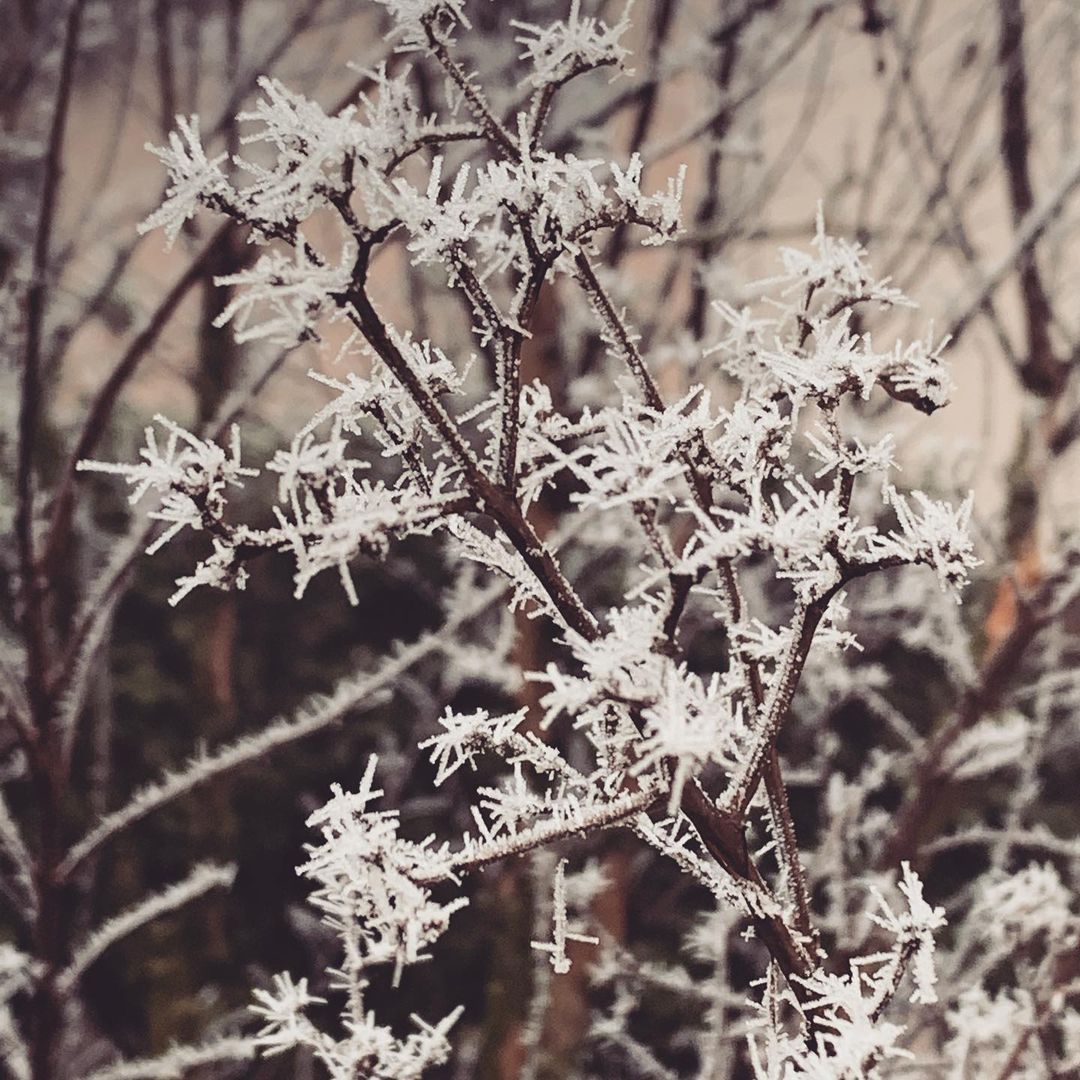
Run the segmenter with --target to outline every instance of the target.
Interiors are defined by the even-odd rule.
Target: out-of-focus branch
[[[63,166],[62,158],[85,0],[73,0],[67,18],[59,77],[45,163],[40,207],[31,260],[32,279],[26,297],[26,334],[18,422],[18,452],[16,470],[16,513],[15,524],[22,580],[23,621],[27,650],[28,698],[37,723],[44,724],[46,655],[45,630],[34,549],[34,475],[36,444],[39,431],[42,392],[41,347],[49,287],[49,256]]]
[[[1027,74],[1024,46],[1025,21],[1022,0],[998,0],[999,37],[998,58],[1001,71],[1001,115],[1000,146],[1014,228],[1018,233],[1036,205],[1030,170],[1031,139],[1027,107]],[[1036,252],[1031,245],[1021,251],[1015,263],[1023,299],[1028,353],[1019,368],[1020,378],[1031,392],[1046,397],[1054,397],[1059,393],[1065,377],[1065,369],[1056,358],[1050,335],[1052,308],[1038,268]]]
[[[953,314],[947,325],[947,335],[955,343],[985,302],[1014,270],[1017,265],[1035,246],[1058,217],[1065,203],[1080,184],[1080,154],[1074,154],[1063,166],[1060,178],[1053,191],[1027,214],[1015,230],[1012,247],[990,269],[983,278],[975,295],[969,299],[957,313]]]
[[[921,754],[904,803],[894,818],[893,828],[877,860],[878,869],[892,869],[905,860],[914,862],[919,854],[923,830],[936,811],[951,782],[951,775],[946,765],[947,750],[967,731],[1001,704],[1037,636],[1063,609],[1062,591],[1073,596],[1078,584],[1069,577],[1076,574],[1077,558],[1074,554],[1062,569],[1038,586],[1033,594],[1020,600],[1016,617],[1009,632],[985,659],[976,681],[963,693],[953,715],[926,744]]]
[[[798,27],[790,33],[773,55],[763,63],[746,86],[721,98],[706,118],[697,121],[662,143],[648,148],[644,156],[650,161],[666,157],[707,134],[719,114],[734,112],[759,94],[783,70],[788,66],[813,38],[813,33],[819,24],[837,5],[835,0],[819,0],[809,10]]]
[[[159,95],[159,108],[158,121],[161,134],[166,137],[172,129],[177,112],[176,67],[173,46],[172,0],[155,0],[154,15],[155,53]]]
[[[897,47],[901,85],[908,97],[923,152],[938,177],[926,200],[928,209],[941,205],[948,217],[943,231],[961,257],[970,279],[977,282],[984,261],[970,237],[965,222],[962,206],[953,192],[950,175],[958,145],[954,145],[953,155],[943,155],[939,148],[932,114],[916,80],[914,66],[917,53],[917,40],[910,34],[903,38],[898,30],[892,35]],[[997,310],[991,293],[981,297],[978,309],[988,319],[1004,355],[1019,367],[1004,321]]]
[[[203,279],[206,269],[235,227],[231,221],[220,226],[159,303],[138,334],[134,337],[91,403],[60,478],[54,496],[46,546],[39,563],[41,573],[46,576],[62,556],[66,546],[74,502],[76,464],[91,454],[105,430],[121,393],[151,350],[183,299]]]
[[[56,871],[57,881],[67,881],[79,866],[106,842],[161,807],[220,776],[336,723],[352,708],[374,706],[412,666],[439,652],[444,641],[460,633],[463,627],[505,594],[504,588],[492,585],[445,622],[441,628],[402,648],[374,672],[366,672],[341,680],[328,695],[317,695],[290,716],[280,718],[262,730],[196,756],[183,767],[138,790],[131,800],[101,819],[83,838],[73,845]]]

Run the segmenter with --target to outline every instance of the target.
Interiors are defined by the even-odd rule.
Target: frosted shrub
[[[201,147],[197,118],[186,119],[158,155],[170,173],[167,200],[146,224],[172,238],[203,209],[243,224],[266,253],[230,281],[237,291],[221,317],[241,339],[305,342],[339,323],[348,335],[323,408],[267,466],[278,478],[278,501],[258,522],[237,521],[229,497],[255,470],[241,463],[240,434],[224,449],[158,418],[135,465],[83,464],[123,476],[166,529],[151,546],[198,540],[205,548],[172,602],[198,588],[243,589],[250,561],[264,555],[291,561],[298,599],[315,576],[330,570],[357,604],[350,568],[411,535],[432,538],[457,574],[446,596],[447,624],[427,644],[472,677],[511,665],[512,628],[494,612],[508,606],[552,639],[554,660],[503,681],[536,683],[538,706],[498,714],[449,710],[417,740],[441,786],[485,758],[503,762],[504,781],[479,789],[468,831],[416,840],[402,834],[396,808],[380,802],[374,758],[355,792],[340,790],[308,822],[320,837],[299,870],[313,884],[312,903],[340,938],[340,960],[328,984],[342,1023],[326,1025],[322,999],[286,975],[257,993],[255,1044],[268,1055],[305,1047],[333,1077],[415,1078],[453,1055],[456,1011],[400,1034],[380,1024],[368,972],[386,964],[395,983],[453,928],[464,878],[493,863],[532,853],[551,936],[534,941],[537,1000],[525,1039],[538,1055],[545,998],[580,953],[609,995],[586,1036],[618,1075],[675,1076],[666,1056],[681,1038],[702,1077],[731,1076],[744,1060],[759,1078],[1058,1075],[1077,1065],[1076,848],[1033,819],[1039,780],[1016,754],[1038,755],[1048,723],[1042,686],[1002,711],[955,608],[978,560],[969,531],[973,506],[898,488],[892,437],[869,421],[865,402],[929,413],[945,405],[952,386],[939,340],[880,343],[861,329],[868,315],[909,302],[894,283],[876,278],[863,248],[818,228],[809,249],[787,249],[748,307],[717,299],[704,383],[662,393],[658,347],[647,347],[614,295],[621,287],[604,265],[605,237],[627,227],[646,246],[678,243],[685,170],[648,184],[641,160],[585,160],[545,146],[546,124],[565,85],[599,67],[616,74],[628,60],[629,13],[610,26],[573,4],[552,26],[519,25],[521,97],[504,117],[456,50],[469,25],[463,2],[387,0],[395,47],[442,71],[452,107],[445,117],[424,115],[403,73],[371,72],[369,92],[335,116],[270,79],[247,121],[236,183]],[[711,896],[684,954],[704,980],[679,963],[643,965],[590,916],[590,899],[610,886],[567,840],[621,828]],[[396,242],[467,305],[477,358],[396,325],[368,291],[377,252]],[[888,651],[863,661],[859,649],[884,634],[943,663],[959,704],[938,729],[904,713],[891,681]],[[570,315],[558,345],[565,354],[585,347],[572,322],[589,318],[607,353],[591,372],[567,354],[564,388],[524,379],[522,361],[542,291],[554,289]],[[927,842],[924,821],[942,788],[1005,769],[1022,772],[990,821]],[[1042,634],[1077,586],[1071,556],[1031,599],[1021,647],[1053,649]],[[684,1030],[648,1047],[628,1023],[658,984],[685,996]],[[985,847],[987,872],[962,884],[923,882],[929,843]],[[856,761],[829,718],[854,701],[874,725],[872,750]],[[817,821],[797,827],[787,796],[790,779],[815,791]],[[603,564],[619,595],[598,602],[587,569]],[[731,975],[731,957],[749,957],[758,977],[747,993]],[[559,505],[557,528],[541,531],[535,508]],[[410,666],[408,649],[388,661],[385,686]],[[695,647],[707,636],[721,645],[706,666]],[[780,753],[797,734],[798,762]]]

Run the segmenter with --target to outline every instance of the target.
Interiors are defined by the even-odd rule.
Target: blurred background
[[[948,344],[957,387],[952,407],[897,429],[906,485],[946,494],[976,490],[978,531],[988,557],[1021,583],[1036,581],[1064,533],[1080,524],[1080,381],[1075,374],[1080,332],[1080,4],[1060,0],[638,0],[632,11],[633,73],[614,81],[591,75],[561,100],[547,145],[616,161],[640,150],[653,186],[687,163],[684,237],[658,253],[615,231],[605,251],[615,290],[651,348],[668,395],[703,376],[717,322],[709,301],[746,299],[747,285],[774,272],[778,244],[808,245],[820,200],[830,232],[864,242],[876,267],[917,302],[868,326],[879,345],[932,327]],[[230,297],[213,279],[244,268],[253,251],[240,231],[205,216],[183,232],[172,251],[135,227],[162,200],[164,169],[143,144],[165,142],[178,114],[198,114],[208,152],[236,152],[259,75],[270,74],[331,110],[356,99],[373,64],[413,65],[427,111],[446,112],[443,83],[416,58],[387,51],[383,8],[356,0],[94,0],[82,4],[73,46],[70,2],[4,0],[0,20],[0,287],[5,291],[0,374],[1,516],[10,532],[26,275],[44,282],[39,355],[45,390],[35,449],[48,542],[44,567],[60,637],[100,567],[132,525],[119,485],[73,476],[74,455],[129,461],[156,411],[198,430],[236,416],[253,461],[267,459],[327,398],[308,370],[335,372],[332,338],[284,352],[238,344],[213,322]],[[447,686],[419,677],[393,697],[156,815],[102,854],[80,882],[81,917],[118,909],[205,857],[239,861],[234,890],[146,928],[91,969],[86,996],[92,1023],[124,1054],[151,1053],[236,1014],[269,971],[318,969],[320,937],[293,869],[302,856],[305,813],[323,801],[330,782],[354,785],[367,752],[400,756],[449,699],[458,707],[505,704],[490,687]],[[71,832],[195,749],[259,727],[436,622],[441,562],[419,543],[355,570],[360,606],[351,609],[335,581],[319,579],[297,603],[286,563],[260,562],[245,593],[196,592],[173,611],[166,600],[191,561],[181,545],[131,563],[109,636],[98,652],[76,756],[83,780],[64,805]],[[443,958],[395,1008],[439,1016],[440,1002],[466,1000],[477,1076],[517,1076],[511,1031],[522,1021],[527,981],[502,943],[529,920],[523,876],[487,875]],[[413,269],[401,247],[389,246],[371,271],[377,294],[396,322],[452,351],[471,352],[467,314],[446,297],[438,275]],[[567,0],[477,0],[459,48],[504,108],[518,99],[513,18],[543,23],[565,15]],[[528,364],[547,379],[603,350],[555,287],[544,297]],[[987,582],[971,609],[991,641],[1013,618],[1011,589]],[[34,251],[49,156],[60,164],[47,252]],[[14,550],[0,552],[7,629],[14,632]],[[399,769],[401,790],[430,791],[429,775],[414,762]],[[64,72],[70,80],[67,123],[51,140]],[[624,0],[583,5],[614,21]],[[271,1062],[243,1075],[301,1075]],[[412,803],[420,820],[445,808],[432,799]],[[254,514],[261,503],[259,483],[248,494]],[[663,897],[662,881],[640,903]]]

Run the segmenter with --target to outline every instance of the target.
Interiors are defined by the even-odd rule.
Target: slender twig
[[[1014,228],[1018,230],[1036,205],[1030,167],[1031,140],[1027,106],[1027,67],[1024,52],[1025,18],[1021,0],[998,0],[999,37],[998,59],[1001,70],[1002,119],[1000,133],[1000,146]],[[1029,248],[1017,261],[1017,275],[1024,302],[1024,314],[1027,336],[1027,353],[1019,373],[1025,384],[1035,393],[1050,397],[1059,393],[1066,373],[1056,357],[1050,335],[1052,308],[1041,276],[1035,251]]]
[[[47,634],[43,595],[36,569],[34,533],[34,463],[41,407],[41,349],[50,277],[50,250],[63,167],[63,147],[69,113],[85,0],[74,0],[68,9],[56,96],[47,149],[40,207],[32,254],[32,279],[26,299],[26,339],[18,422],[18,452],[16,470],[16,532],[22,582],[22,625],[26,647],[27,694],[35,740],[26,749],[38,801],[40,845],[36,867],[39,904],[33,931],[39,968],[30,1003],[29,1045],[31,1080],[51,1080],[61,1024],[61,1007],[57,990],[57,977],[63,958],[66,934],[59,896],[49,880],[61,852],[60,838],[64,780],[59,774],[60,764],[52,750],[51,707],[47,694]]]
[[[436,17],[425,18],[424,24],[429,50],[461,93],[469,109],[493,143],[512,155],[516,155],[518,151],[513,140],[493,112],[473,79],[450,54],[447,41],[440,33]]]

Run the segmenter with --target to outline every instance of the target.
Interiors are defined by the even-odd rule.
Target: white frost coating
[[[118,915],[111,917],[91,932],[77,948],[71,961],[60,977],[60,985],[68,991],[87,969],[110,947],[144,925],[162,915],[179,909],[213,889],[229,889],[234,881],[236,868],[231,865],[200,864],[196,866],[186,878],[144,899]]]
[[[591,1036],[643,1075],[673,1076],[664,1052],[695,1053],[703,1075],[729,1076],[741,1060],[763,1080],[899,1077],[927,1051],[935,1068],[996,1076],[1027,1052],[989,1030],[995,1022],[1029,1026],[1058,1009],[1062,1047],[1080,1042],[1059,978],[1059,943],[1076,944],[1075,842],[1024,818],[1021,797],[1040,783],[1032,758],[1058,712],[1075,705],[1075,686],[1035,681],[1028,703],[979,684],[988,663],[953,602],[980,564],[970,532],[973,503],[896,487],[895,437],[880,424],[902,406],[928,413],[945,405],[952,387],[940,340],[876,341],[862,328],[875,312],[911,303],[854,242],[828,235],[822,213],[809,249],[788,248],[746,307],[717,301],[700,340],[663,341],[664,318],[638,333],[629,314],[639,299],[602,259],[610,232],[655,245],[679,239],[684,171],[646,184],[639,155],[580,157],[545,146],[544,131],[557,89],[590,70],[624,68],[629,14],[608,25],[573,1],[550,26],[516,23],[527,99],[507,110],[457,56],[454,37],[469,30],[461,2],[383,0],[394,44],[442,72],[456,121],[421,115],[405,73],[372,72],[372,93],[334,116],[277,81],[264,81],[244,142],[262,155],[236,164],[249,181],[233,188],[187,121],[159,154],[171,172],[167,205],[149,220],[172,237],[199,207],[229,215],[266,251],[239,275],[222,316],[241,340],[304,341],[330,321],[349,327],[334,374],[315,374],[327,401],[269,461],[278,496],[257,525],[242,523],[228,496],[248,476],[235,434],[227,450],[163,421],[135,466],[87,463],[161,499],[162,547],[188,529],[211,548],[177,587],[242,588],[251,558],[290,559],[298,597],[319,573],[337,574],[351,603],[363,604],[350,575],[354,561],[382,559],[409,536],[501,581],[493,634],[474,633],[455,594],[446,630],[303,714],[191,763],[104,819],[69,855],[64,872],[137,817],[208,778],[328,723],[362,698],[394,688],[413,661],[438,651],[446,661],[423,693],[444,692],[415,742],[448,800],[467,792],[467,826],[419,839],[395,807],[378,808],[373,758],[355,791],[340,785],[308,822],[319,834],[300,869],[341,949],[327,985],[281,975],[255,996],[264,1053],[307,1048],[333,1077],[415,1078],[450,1059],[456,1012],[404,1034],[377,1022],[368,977],[380,965],[394,984],[429,956],[466,901],[463,878],[501,860],[559,846],[534,862],[542,889],[533,921],[540,999],[570,964],[567,942],[594,941],[579,922],[606,880],[571,847],[613,827],[628,830],[715,905],[688,934],[688,961],[642,962],[631,945],[606,941],[593,973],[607,995]],[[416,334],[389,322],[368,282],[386,240],[459,301],[473,336],[467,347],[440,345],[443,325]],[[926,842],[918,809],[941,785],[1002,778],[994,820]],[[560,303],[556,347],[568,386],[528,366],[540,294],[555,282]],[[645,1046],[635,1019],[653,988],[694,1001],[668,1047]],[[989,870],[946,899],[926,866],[964,844],[984,848]],[[940,667],[947,702],[908,694],[892,670],[898,652]],[[516,694],[533,682],[538,696],[471,710],[450,700],[473,678]],[[1077,590],[1068,560],[1036,601],[1032,633]],[[543,659],[519,663],[516,612],[539,621]],[[1029,955],[1036,991],[992,983]],[[751,996],[732,987],[750,963],[762,977]],[[535,1006],[525,1036],[537,1046],[545,1018]],[[787,790],[815,812],[795,824]],[[559,542],[541,526],[553,506],[560,516]],[[751,1028],[745,1049],[717,1035]]]
[[[531,941],[531,949],[548,954],[548,959],[555,974],[566,974],[571,970],[572,962],[566,951],[567,942],[576,942],[582,944],[599,945],[599,938],[570,929],[568,910],[568,893],[565,872],[566,860],[561,858],[557,864],[554,876],[552,909],[553,915],[552,940],[548,942]]]

